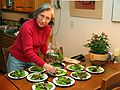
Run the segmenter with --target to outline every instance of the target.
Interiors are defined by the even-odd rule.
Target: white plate
[[[73,71],[78,71],[70,68],[70,67],[75,65],[77,64],[71,64],[67,66],[67,69]],[[81,67],[82,68],[78,70],[80,71],[84,70],[84,66],[79,64]]]
[[[45,73],[41,74],[45,77],[43,79],[39,79],[35,80],[31,79],[32,75],[35,75],[33,74],[38,75],[42,73],[36,72],[34,73],[32,73],[27,76],[27,80],[28,80],[32,82],[38,82],[46,80],[48,77]]]
[[[66,85],[64,85],[57,83],[58,77],[57,77],[53,79],[53,83],[59,86],[63,86],[64,87],[73,85],[75,82],[76,81],[72,78],[68,76],[62,76],[68,78],[71,80],[71,83]]]
[[[61,69],[63,67],[59,67],[53,66],[56,68]],[[65,66],[65,63],[60,63],[64,66]],[[51,65],[53,62],[48,63]]]
[[[91,73],[99,73],[97,74],[102,73],[104,72],[104,68],[103,68],[99,66],[98,70],[95,72],[90,71],[89,68],[91,67],[96,68],[96,66],[88,66],[87,68],[86,66],[86,71],[87,71]]]
[[[84,72],[88,75],[87,76],[86,78],[82,78],[82,79],[80,77],[76,77],[72,75],[76,72],[72,72],[70,75],[71,77],[78,80],[86,80],[91,78],[91,74],[85,71],[81,71],[79,72]]]
[[[40,83],[36,83],[32,85],[32,90],[36,90],[36,84],[43,83],[45,82],[38,82]],[[47,82],[53,86],[51,89],[48,90],[55,90],[56,86],[51,82]]]
[[[46,71],[46,69],[44,67],[42,71],[32,71],[31,69],[36,66],[31,66],[31,67],[27,69],[31,72],[41,72],[41,73]],[[41,68],[43,67],[39,67],[37,68]]]
[[[67,74],[67,71],[64,69],[59,69],[56,71],[61,70],[66,73],[57,74],[53,74],[49,72],[48,73],[53,76],[63,76]]]
[[[25,78],[28,74],[28,72],[26,71],[24,71],[25,75],[20,77],[15,77],[11,76],[11,73],[15,72],[16,71],[11,71],[9,74],[8,72],[8,77],[12,78],[13,79],[20,79]]]

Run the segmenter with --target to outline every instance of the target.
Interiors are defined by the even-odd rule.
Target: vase
[[[93,63],[91,64],[98,65],[104,65],[108,58],[108,54],[95,54],[90,52],[89,54],[91,62]]]

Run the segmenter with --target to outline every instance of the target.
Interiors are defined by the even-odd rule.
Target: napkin
[[[64,61],[68,63],[71,63],[76,64],[80,63],[80,61],[73,59],[66,57],[64,57]]]

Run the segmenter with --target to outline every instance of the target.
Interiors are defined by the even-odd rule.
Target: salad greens
[[[68,73],[61,69],[58,69],[56,73],[56,75],[62,74],[66,74]]]
[[[19,78],[25,76],[25,74],[24,70],[17,70],[9,74],[13,77],[18,77]]]
[[[54,52],[51,52],[47,53],[46,57],[47,56],[48,57],[53,61],[59,61],[60,62],[64,60],[64,57],[60,49],[56,48],[55,47]]]
[[[87,78],[88,74],[85,72],[81,71],[77,71],[71,74],[75,77],[79,77],[80,79],[85,78]]]
[[[64,68],[64,65],[62,63],[56,62],[51,62],[50,64],[55,67],[62,68]]]
[[[67,74],[67,71],[63,69],[57,69],[56,73],[55,74],[53,74],[53,76],[62,76]],[[52,74],[51,75],[52,75]]]
[[[75,65],[71,65],[67,68],[69,68],[74,71],[79,70],[83,70],[83,66],[79,64],[73,64]]]
[[[35,84],[35,90],[52,90],[50,89],[54,86],[50,83],[39,83],[41,82]]]
[[[63,77],[65,76],[62,76],[58,77],[58,80],[56,80],[57,83],[62,85],[66,85],[71,83],[71,79],[69,78]]]
[[[100,72],[101,70],[99,66],[92,66],[88,68],[90,70],[88,71],[95,72]]]
[[[40,72],[44,70],[42,67],[36,66],[32,66],[30,69],[30,71],[33,71]]]
[[[31,77],[32,80],[39,80],[44,79],[44,75],[40,73],[41,74],[32,74]]]

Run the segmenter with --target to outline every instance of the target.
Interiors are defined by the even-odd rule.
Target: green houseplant
[[[102,32],[100,35],[96,34],[93,33],[91,38],[88,40],[87,39],[88,43],[83,46],[86,47],[90,49],[89,51],[90,53],[90,59],[93,60],[106,60],[108,55],[108,50],[109,52],[110,46],[108,36],[107,34],[106,36],[106,34]],[[97,56],[94,56],[95,55]]]

